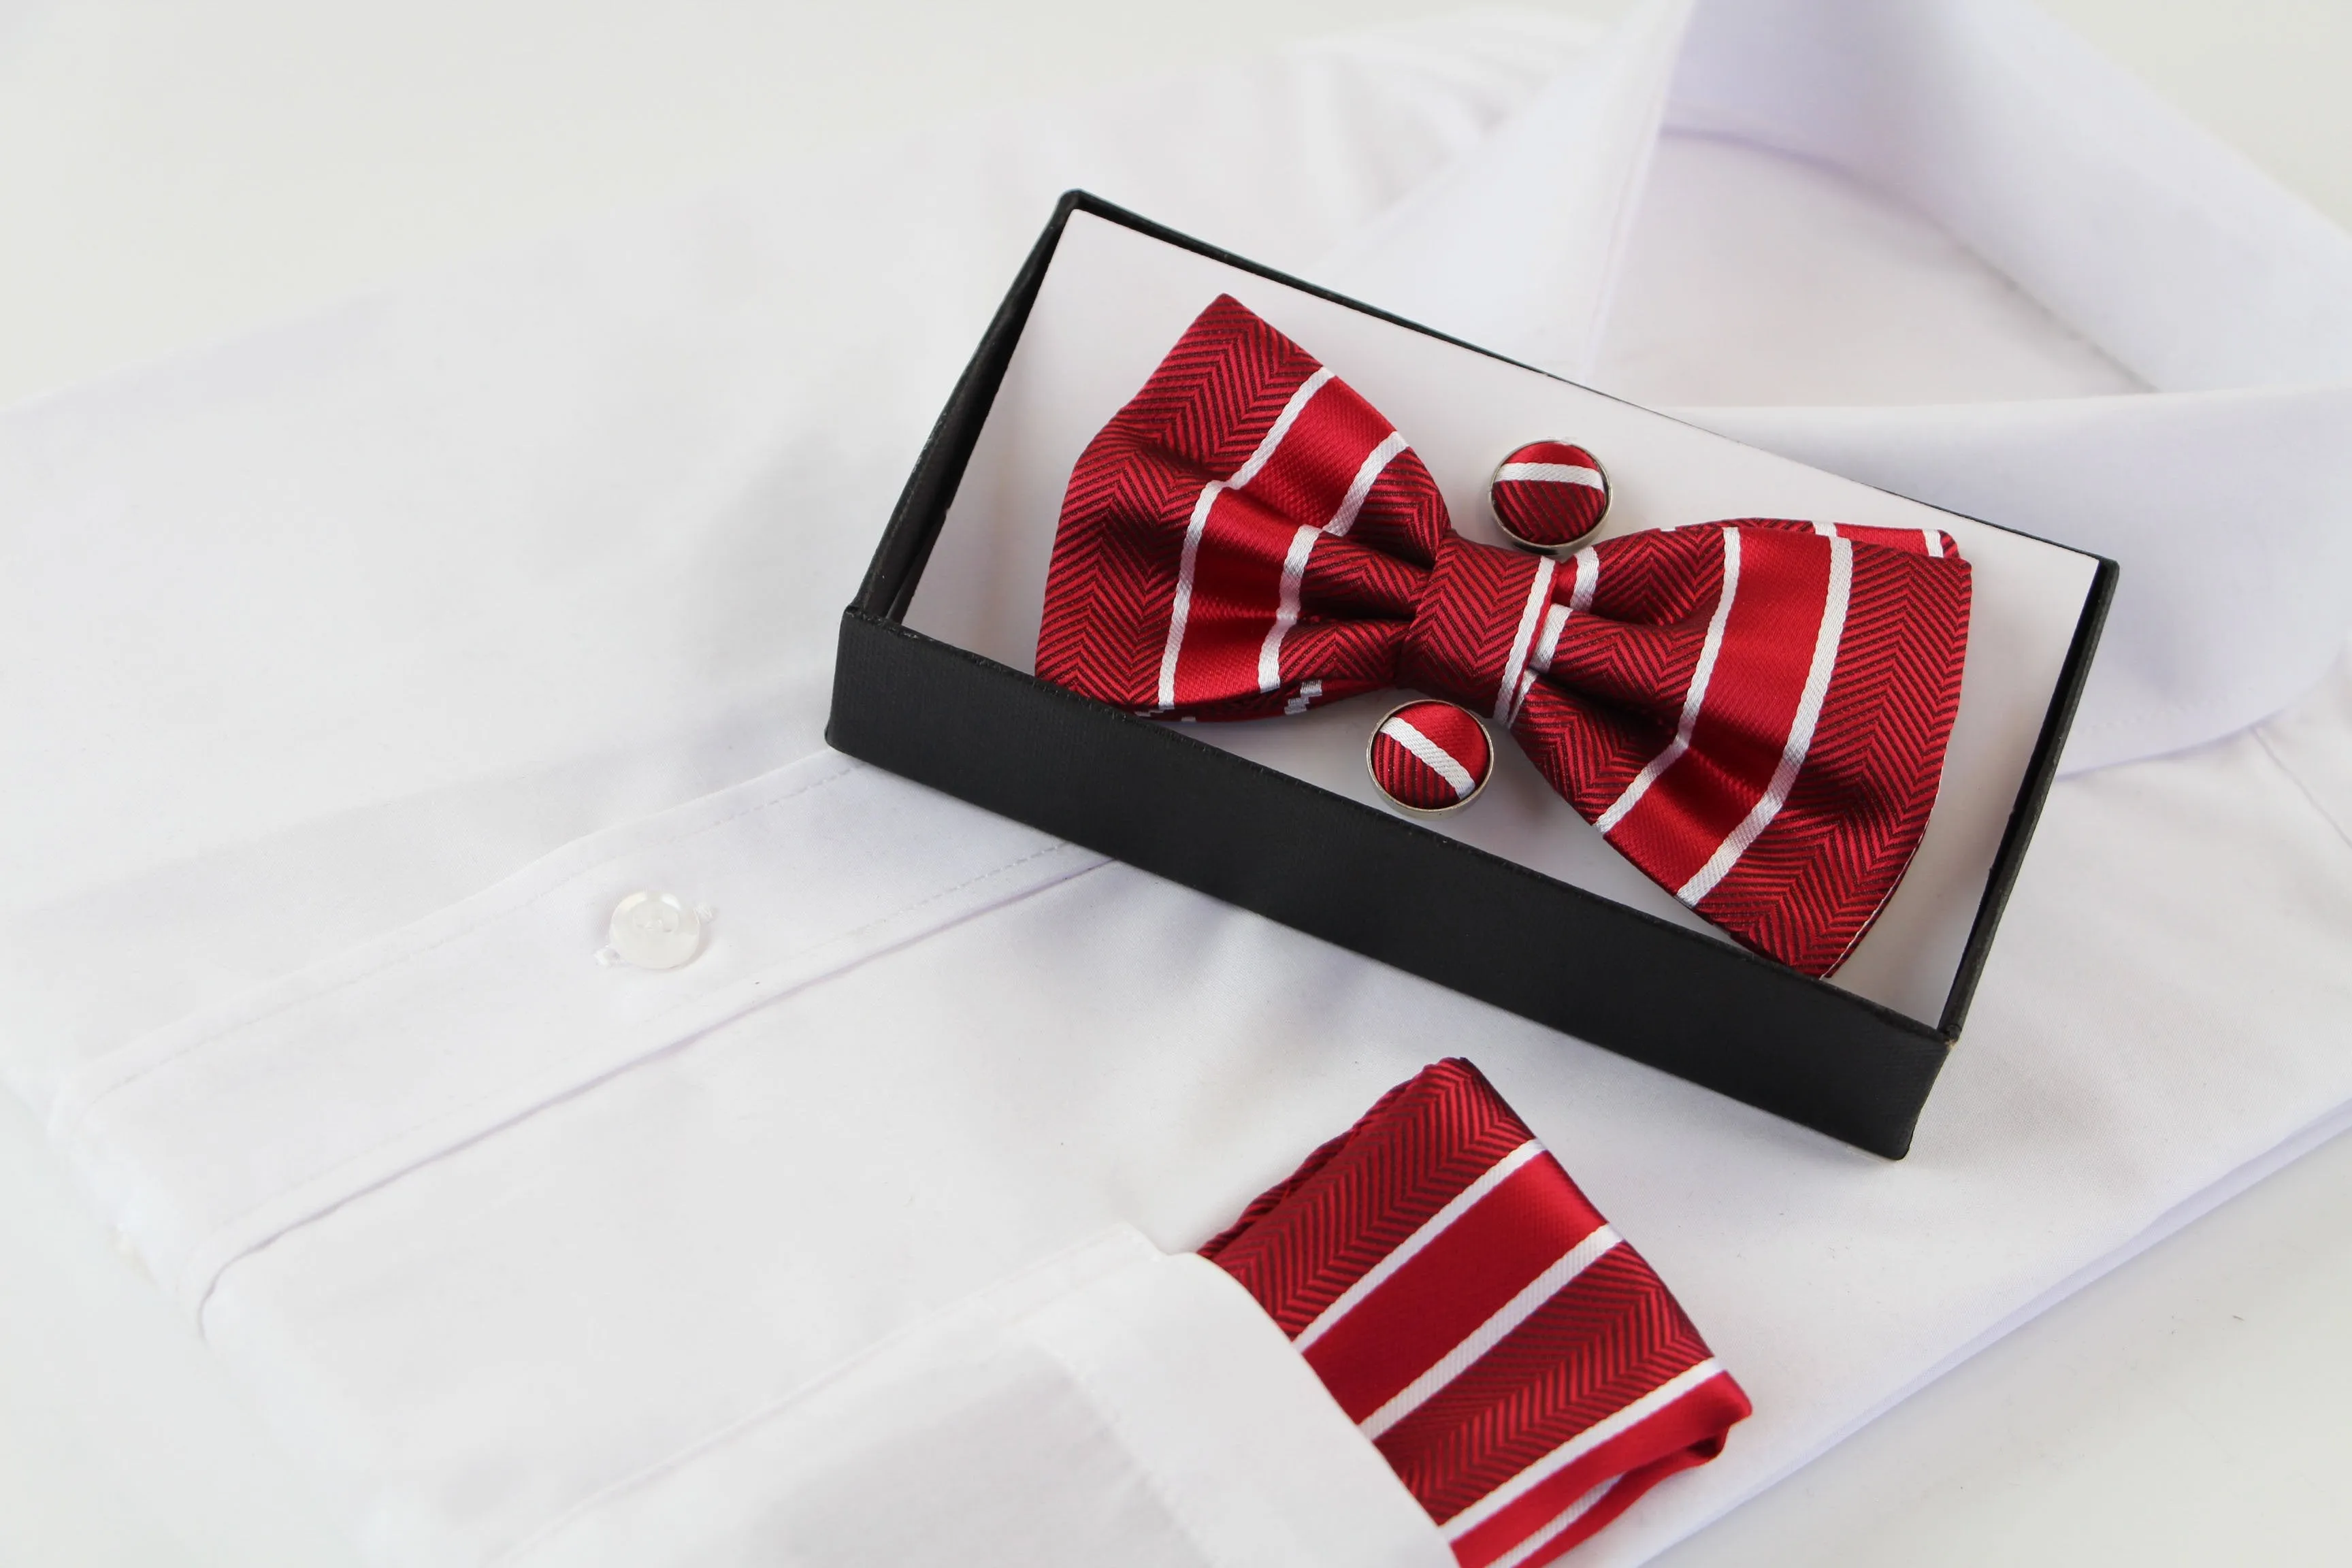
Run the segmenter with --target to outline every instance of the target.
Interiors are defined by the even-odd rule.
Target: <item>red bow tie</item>
[[[1218,721],[1281,715],[1375,689],[1408,686],[1462,704],[1507,728],[1551,785],[1640,869],[1741,942],[1812,975],[1829,973],[1859,939],[1902,877],[1932,810],[1958,693],[1968,632],[1971,574],[1943,533],[1754,519],[1630,533],[1582,549],[1567,562],[1463,540],[1423,463],[1384,416],[1297,345],[1227,296],[1202,312],[1137,395],[1090,443],[1071,475],[1051,564],[1035,666],[1040,677],[1144,715]]]
[[[1237,1279],[1292,1339],[1329,1391],[1436,1521],[1464,1568],[1535,1568],[1589,1537],[1671,1473],[1712,1459],[1751,1405],[1649,1266],[1612,1230],[1486,1080],[1466,1061],[1444,1060],[1397,1088],[1201,1251]]]

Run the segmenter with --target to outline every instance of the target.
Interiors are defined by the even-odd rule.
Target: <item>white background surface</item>
[[[1179,10],[1034,0],[1022,5],[415,3],[401,5],[0,4],[0,401],[34,395],[636,199],[882,136],[903,126],[1432,7],[1416,0],[1200,0]],[[1666,1560],[1683,1568],[1725,1563],[2338,1563],[2352,1528],[2339,1478],[2351,1459],[2352,1141],[2339,1141],[2038,1321]],[[143,1278],[118,1263],[13,1100],[0,1100],[0,1563],[341,1563],[351,1554]],[[2311,0],[2060,0],[2051,7],[2341,222],[2352,222],[2352,5]]]

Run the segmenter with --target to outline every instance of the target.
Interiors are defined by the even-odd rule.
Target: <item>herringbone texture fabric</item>
[[[1398,1088],[1201,1251],[1235,1277],[1285,1331],[1447,1537],[1465,1568],[1546,1563],[1588,1537],[1669,1473],[1713,1458],[1750,1405],[1648,1265],[1613,1232],[1474,1066],[1449,1059]]]
[[[1136,396],[1091,442],[1072,473],[1050,567],[1036,665],[1040,676],[1141,715],[1227,721],[1288,713],[1398,685],[1459,703],[1508,729],[1548,782],[1635,866],[1744,944],[1812,975],[1831,973],[1894,892],[1927,827],[1960,691],[1970,611],[1970,571],[1946,533],[1753,518],[1637,531],[1588,546],[1565,561],[1471,542],[1454,533],[1437,487],[1409,445],[1376,410],[1302,349],[1229,297],[1204,310]]]

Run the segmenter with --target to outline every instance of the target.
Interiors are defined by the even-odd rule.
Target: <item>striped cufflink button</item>
[[[1465,805],[1483,789],[1494,768],[1494,749],[1485,726],[1472,712],[1451,702],[1419,699],[1394,709],[1377,726],[1368,744],[1367,765],[1374,784],[1393,805],[1413,815],[1439,815]]]
[[[1507,456],[1490,481],[1489,502],[1498,523],[1514,542],[1546,554],[1564,555],[1581,546],[1604,520],[1610,502],[1609,481],[1600,463],[1586,448],[1568,443],[1541,441],[1520,447]]]

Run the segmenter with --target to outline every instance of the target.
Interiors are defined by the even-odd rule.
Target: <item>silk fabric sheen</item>
[[[1036,658],[1040,676],[1146,716],[1229,721],[1292,713],[1373,690],[1407,686],[1486,711],[1517,740],[1545,779],[1636,867],[1745,944],[1814,976],[1830,973],[1861,938],[1914,857],[1933,805],[1961,686],[1971,576],[1946,533],[1762,519],[1639,532],[1586,548],[1565,563],[1456,535],[1434,481],[1402,434],[1328,368],[1229,296],[1209,305],[1076,464],[1055,543]]]
[[[1591,1537],[1664,1478],[1719,1455],[1728,1428],[1750,1414],[1749,1403],[1647,1263],[1611,1227],[1475,1067],[1457,1059],[1440,1062],[1384,1095],[1349,1131],[1321,1147],[1201,1251],[1244,1283],[1439,1525],[1463,1568],[1538,1568]]]

